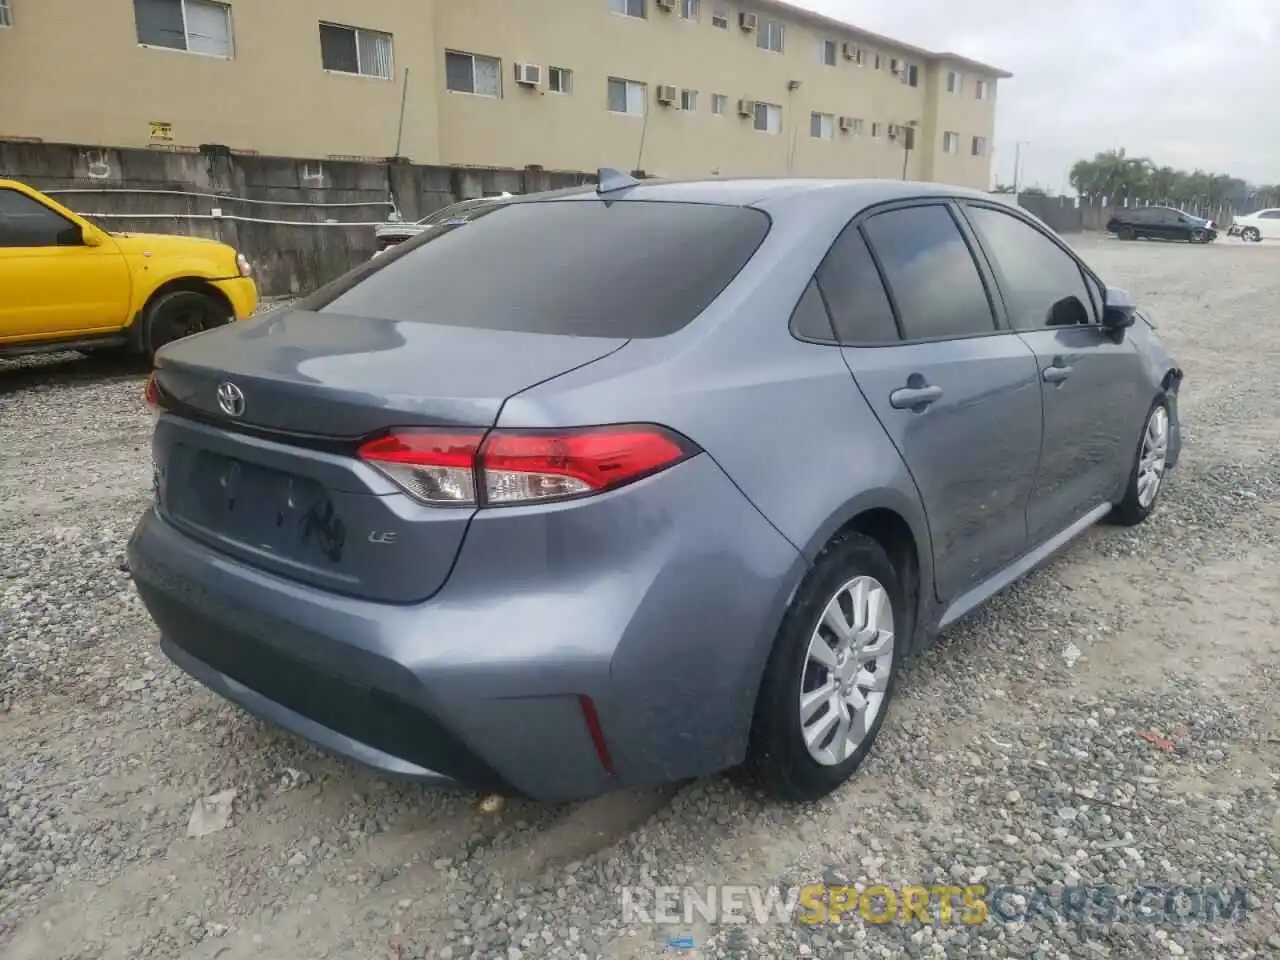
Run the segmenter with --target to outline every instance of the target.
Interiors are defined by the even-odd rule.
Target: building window
[[[781,133],[782,126],[781,119],[781,106],[757,102],[755,106],[753,122],[754,129],[775,135]]]
[[[449,91],[491,97],[500,97],[502,92],[501,79],[501,61],[496,58],[455,51],[446,51],[446,87]]]
[[[728,101],[727,95],[721,94],[713,94],[711,101],[711,111],[713,115],[722,116],[727,113]]]
[[[974,136],[972,140],[972,147],[971,154],[975,157],[984,157],[987,153],[987,142],[985,137]]]
[[[700,12],[700,0],[681,0],[680,11],[682,19],[695,22],[699,20]]]
[[[949,71],[947,77],[947,92],[951,94],[958,94],[962,92],[963,86],[963,78],[961,74],[955,71]]]
[[[837,66],[838,50],[838,42],[834,40],[821,40],[819,47],[819,54],[821,62],[828,66]]]
[[[633,18],[647,18],[647,0],[608,0],[610,10],[615,13]]]
[[[883,134],[883,124],[879,122],[873,122],[871,126],[871,138],[880,138]]]
[[[226,4],[200,0],[134,0],[134,6],[137,37],[140,44],[226,58],[232,57],[232,33],[230,19],[230,9]],[[9,13],[8,0],[0,0],[0,23],[5,23]]]
[[[646,111],[647,97],[647,84],[618,78],[609,78],[607,88],[607,104],[609,112],[643,117]]]
[[[919,66],[906,61],[899,61],[900,68],[899,79],[902,84],[914,87],[918,86],[919,78]]]
[[[572,93],[573,79],[573,71],[567,68],[551,66],[548,72],[548,87],[551,92],[567,94]]]
[[[12,26],[12,15],[8,0],[0,0],[0,27],[8,27]]]
[[[759,23],[757,34],[757,44],[759,48],[781,53],[784,45],[784,25],[780,22],[761,19]]]
[[[811,114],[811,138],[830,140],[834,138],[835,120],[834,115],[815,112]]]
[[[881,54],[878,53],[874,55],[874,69],[878,71],[882,69],[883,59]]]
[[[959,150],[959,134],[954,132],[944,132],[943,141],[943,151],[948,154],[958,154]]]
[[[730,14],[728,6],[722,3],[718,3],[713,7],[712,20],[712,25],[718,28],[727,30],[729,26]]]
[[[865,63],[865,51],[860,47],[850,45],[849,44],[852,62],[859,66],[863,66]]]
[[[696,111],[697,107],[697,90],[685,89],[681,93],[681,109],[685,111]]]
[[[911,151],[915,149],[915,128],[910,126],[903,126],[898,128],[899,132],[898,136],[905,151]]]
[[[975,84],[975,97],[979,100],[986,100],[990,98],[990,81],[984,80],[978,80]]]
[[[856,135],[865,135],[865,123],[863,119],[859,118],[851,118],[851,130]]]
[[[323,69],[334,72],[353,74],[374,78],[391,79],[393,70],[392,39],[390,34],[344,26],[323,23],[319,26]]]

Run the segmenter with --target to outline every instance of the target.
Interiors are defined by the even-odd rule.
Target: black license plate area
[[[327,490],[315,480],[207,451],[199,451],[191,462],[188,481],[175,489],[182,492],[175,503],[174,488],[170,487],[169,509],[181,518],[220,536],[297,560],[313,560],[341,550],[341,543],[331,543],[336,526],[334,506]]]

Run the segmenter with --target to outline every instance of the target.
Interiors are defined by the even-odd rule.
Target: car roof
[[[599,198],[614,201],[656,201],[778,208],[803,198],[807,200],[819,194],[843,207],[863,207],[894,200],[936,196],[991,200],[988,193],[951,185],[910,181],[838,178],[713,178],[682,180],[641,180],[633,185],[598,193],[594,184],[512,198],[517,201],[584,200]]]

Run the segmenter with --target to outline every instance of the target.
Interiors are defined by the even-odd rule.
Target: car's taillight
[[[363,444],[358,457],[383,473],[415,499],[432,505],[512,505],[588,496],[620,487],[679,463],[699,451],[689,440],[659,426],[641,424],[555,430],[494,430],[486,433],[439,430],[401,429]]]
[[[158,415],[160,412],[159,392],[154,373],[147,377],[144,394],[146,401],[152,413]]]

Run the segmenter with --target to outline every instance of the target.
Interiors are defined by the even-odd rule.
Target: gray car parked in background
[[[382,771],[553,801],[702,775],[747,763],[781,797],[823,796],[849,778],[878,734],[905,657],[1101,519],[1134,525],[1148,516],[1180,448],[1177,403],[1181,372],[1123,292],[1109,288],[1038,220],[981,194],[928,183],[746,179],[661,184],[603,172],[600,186],[511,199],[457,227],[418,235],[289,308],[179,341],[161,350],[147,391],[159,414],[154,437],[155,495],[128,547],[129,564],[170,659],[214,690],[276,724]]]

